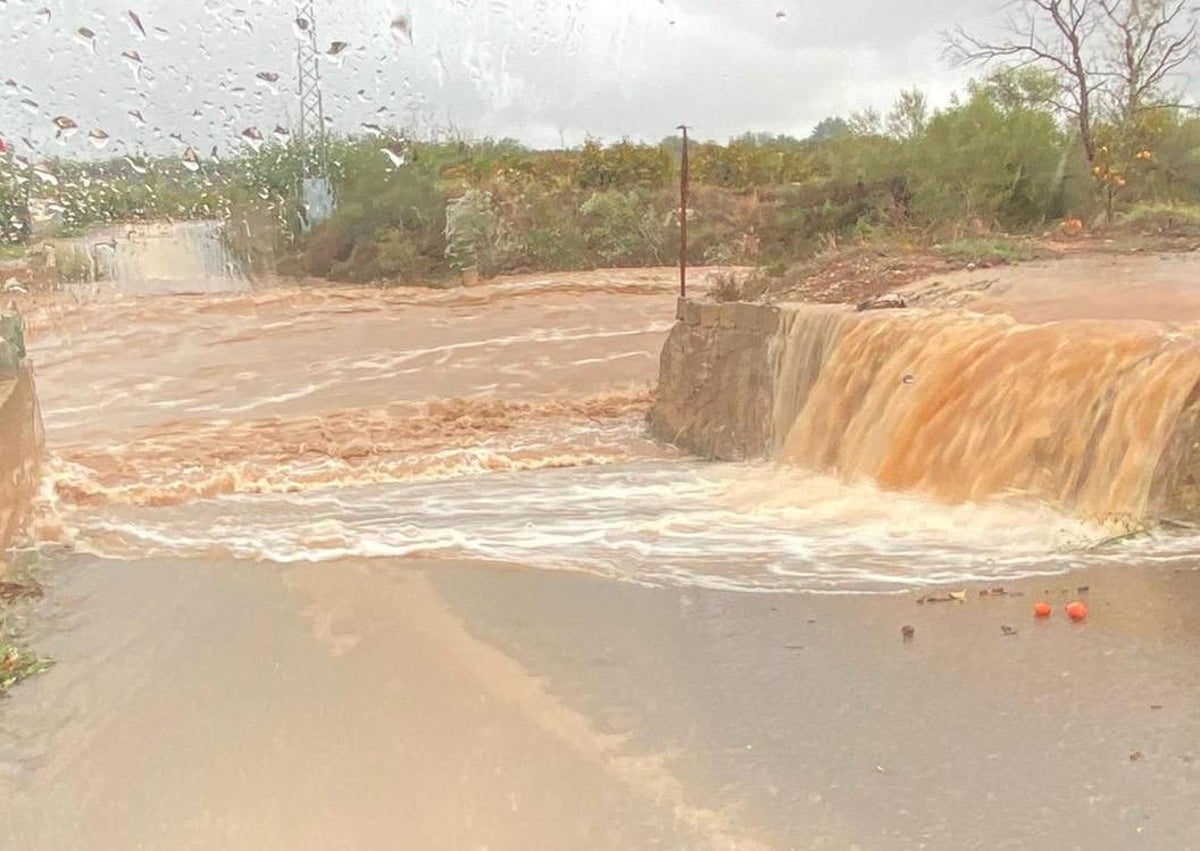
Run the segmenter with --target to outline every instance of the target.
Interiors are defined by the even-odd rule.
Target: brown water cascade
[[[1200,345],[1195,336],[1156,323],[1073,320],[1026,326],[1004,316],[904,311],[863,314],[835,311],[800,310],[783,315],[774,349],[777,387],[774,415],[774,447],[783,461],[848,477],[870,477],[886,488],[924,491],[950,501],[976,500],[1014,493],[1057,504],[1094,519],[1180,512],[1179,492],[1196,434],[1194,423],[1200,375]]]
[[[1195,329],[1142,320],[1068,319],[1026,325],[1008,315],[960,311],[900,310],[856,312],[849,307],[684,304],[665,350],[651,429],[660,437],[712,458],[732,459],[763,457],[850,480],[865,479],[891,490],[912,490],[952,503],[1012,496],[1043,502],[1092,520],[1200,517],[1200,451],[1200,338]]]

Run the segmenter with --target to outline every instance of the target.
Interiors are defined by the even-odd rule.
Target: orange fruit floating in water
[[[1034,608],[1034,612],[1037,617],[1048,617],[1052,611],[1051,605],[1047,602],[1042,601],[1035,604]]]
[[[1071,619],[1075,621],[1080,621],[1087,617],[1088,613],[1088,608],[1084,603],[1076,601],[1067,605],[1066,612]]]

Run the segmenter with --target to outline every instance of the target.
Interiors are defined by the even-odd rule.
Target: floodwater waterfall
[[[1148,321],[1064,320],[1032,325],[1005,316],[953,311],[896,310],[858,312],[843,307],[723,305],[682,318],[664,352],[663,380],[651,420],[658,434],[715,457],[762,457],[851,480],[867,479],[886,489],[921,492],[951,503],[1014,496],[1051,504],[1091,519],[1163,517],[1196,519],[1200,505],[1196,484],[1200,474],[1200,338],[1193,330]],[[731,423],[724,413],[705,413],[705,400],[722,392],[745,395],[747,339],[756,339],[761,366],[755,379],[764,389],[765,403]],[[721,367],[735,345],[741,365],[735,370]]]
[[[869,476],[886,488],[924,491],[952,501],[975,500],[1014,492],[1058,504],[1089,516],[1143,515],[1153,510],[1154,487],[1164,461],[1179,463],[1174,437],[1200,383],[1200,343],[1192,335],[1168,332],[1154,323],[1074,321],[1023,326],[1004,316],[894,312],[860,316],[843,313],[840,322],[797,314],[784,327],[776,415],[780,457],[788,462],[850,476]],[[814,349],[826,352],[814,374]]]
[[[170,223],[150,223],[107,228],[90,233],[87,242],[97,278],[111,281],[122,291],[135,293],[188,292],[204,293],[242,290],[246,288],[246,280],[239,263],[229,252],[222,239],[223,223],[215,221],[191,221]]]

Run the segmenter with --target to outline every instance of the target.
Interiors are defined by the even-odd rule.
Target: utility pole
[[[299,113],[298,138],[304,141],[312,140],[317,148],[322,147],[325,131],[321,85],[319,55],[316,37],[316,25],[314,11],[314,0],[296,0],[297,53]],[[313,170],[321,170],[319,161],[311,167],[306,164],[306,175]]]
[[[319,52],[316,31],[314,0],[296,0],[297,55],[299,114],[297,137],[303,157],[303,172],[301,186],[301,199],[306,229],[332,216],[335,203],[328,175],[326,130],[321,83]]]
[[[680,298],[686,298],[687,267],[689,184],[689,147],[688,126],[681,125],[677,128],[682,131],[682,149],[680,183],[680,246],[679,261],[680,283]]]

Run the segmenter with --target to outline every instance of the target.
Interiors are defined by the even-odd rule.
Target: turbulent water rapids
[[[1172,560],[1194,549],[1186,539],[1154,537],[1097,547],[1113,530],[1093,527],[1041,505],[997,501],[940,505],[918,496],[882,491],[868,481],[818,475],[793,465],[700,463],[647,438],[644,422],[658,372],[658,354],[674,317],[674,274],[670,269],[512,278],[476,287],[446,291],[273,287],[215,292],[142,295],[101,287],[82,295],[41,299],[26,308],[50,455],[34,533],[42,541],[105,557],[222,556],[283,562],[336,560],[345,557],[463,556],[553,569],[590,571],[635,582],[756,590],[860,592],[1047,573],[1106,559]]]

